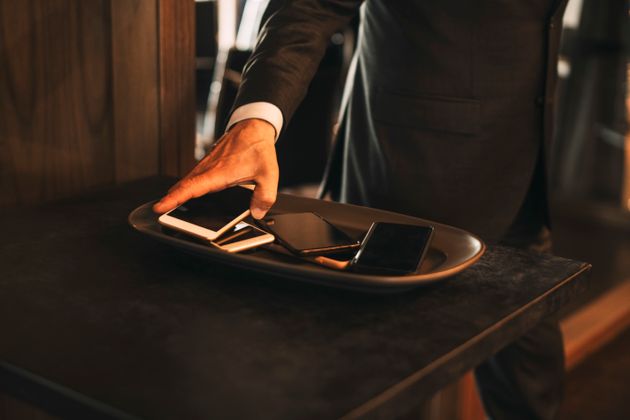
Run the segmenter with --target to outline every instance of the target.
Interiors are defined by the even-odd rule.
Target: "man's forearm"
[[[293,0],[272,2],[270,7],[277,7],[264,24],[259,35],[257,44],[245,67],[240,88],[234,105],[235,109],[251,103],[266,102],[273,104],[281,111],[284,126],[288,123],[305,94],[330,40],[333,33],[346,25],[357,12],[362,0]],[[279,7],[273,3],[280,3]]]

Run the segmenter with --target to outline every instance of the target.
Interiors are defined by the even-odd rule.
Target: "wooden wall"
[[[194,161],[194,0],[0,0],[0,192],[0,208],[18,206],[70,195],[93,187],[126,181],[158,174],[179,175],[191,167]]]
[[[195,71],[195,6],[193,0],[159,0],[159,22],[160,32],[159,40],[161,53],[160,58],[160,100],[162,105],[160,111],[160,130],[162,139],[160,153],[160,172],[169,175],[182,175],[190,169],[194,161],[195,113],[195,85],[194,81]]]

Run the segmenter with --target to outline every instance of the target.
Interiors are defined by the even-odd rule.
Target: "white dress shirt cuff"
[[[283,117],[282,113],[278,107],[268,102],[252,102],[238,107],[232,114],[227,124],[226,131],[230,129],[235,123],[245,120],[254,118],[263,120],[269,122],[275,129],[275,140],[277,140],[283,125]]]

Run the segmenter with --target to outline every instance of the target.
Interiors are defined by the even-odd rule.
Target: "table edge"
[[[445,367],[451,359],[469,351],[475,346],[480,344],[492,333],[507,323],[515,322],[526,310],[538,305],[565,285],[580,277],[585,278],[587,273],[591,270],[592,265],[588,263],[582,263],[580,269],[539,296],[490,326],[477,335],[473,337],[460,346],[441,356],[430,364],[417,371],[353,409],[340,418],[344,419],[372,417],[385,418],[394,413],[388,411],[390,406],[395,406],[394,411],[398,413],[404,413],[402,406],[407,405],[409,409],[411,404],[405,404],[399,401],[393,401],[406,392],[414,392],[413,389],[423,377]],[[550,316],[561,308],[556,308],[552,311],[548,311],[544,316]],[[459,369],[463,374],[474,366]],[[495,352],[491,353],[484,357],[479,357],[479,363]],[[422,398],[420,393],[416,393],[417,397],[420,404]],[[496,348],[497,352],[506,343]],[[505,340],[509,342],[513,340]]]

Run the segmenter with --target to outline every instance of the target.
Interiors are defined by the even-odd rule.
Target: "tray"
[[[397,292],[444,280],[465,269],[478,260],[485,253],[486,246],[478,237],[458,228],[414,217],[366,207],[301,197],[284,194],[279,194],[276,203],[270,211],[269,215],[293,212],[313,211],[321,215],[352,236],[360,239],[373,222],[380,221],[434,226],[435,230],[431,245],[418,273],[404,276],[380,275],[369,275],[335,270],[311,263],[290,255],[277,252],[281,246],[273,245],[266,249],[259,249],[246,253],[232,254],[214,248],[164,228],[158,223],[157,216],[151,209],[154,202],[145,203],[130,213],[129,222],[137,231],[187,252],[195,254],[217,264],[223,264],[299,281],[334,287],[372,292]]]

